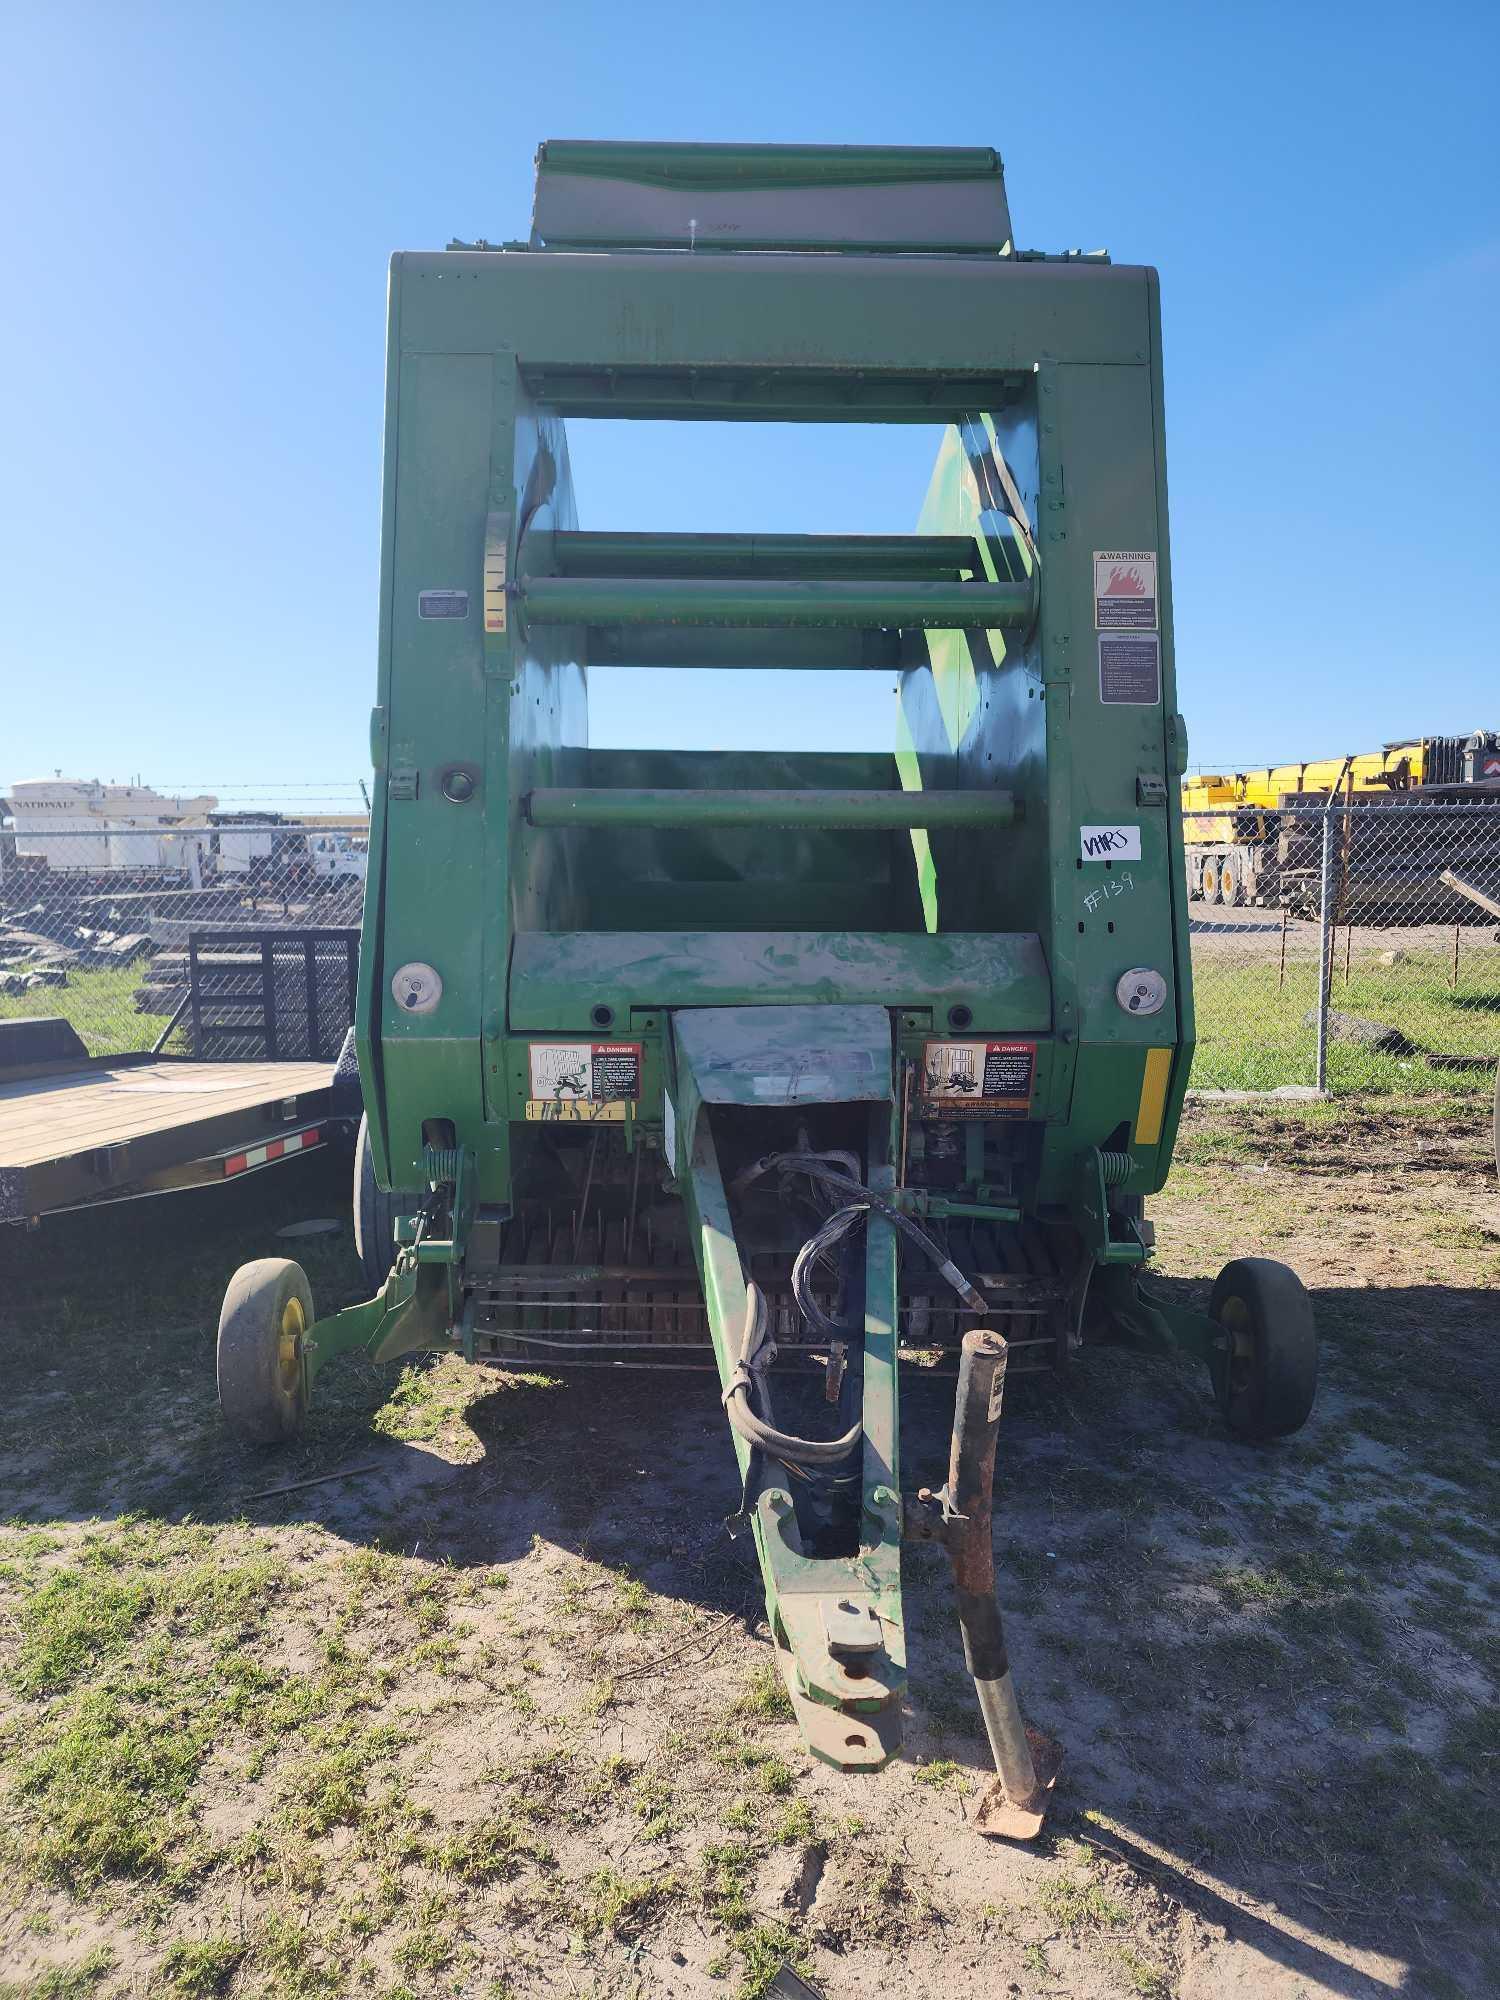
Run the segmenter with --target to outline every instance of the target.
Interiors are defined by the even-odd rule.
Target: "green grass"
[[[228,1936],[196,1940],[180,1940],[170,1947],[164,1957],[158,1976],[159,1990],[174,2000],[209,2000],[227,1989],[246,1954],[246,1945],[242,1940]]]
[[[1249,964],[1238,953],[1198,950],[1194,963],[1194,996],[1198,1036],[1191,1081],[1195,1087],[1267,1090],[1288,1084],[1311,1085],[1315,1079],[1315,1030],[1303,1020],[1317,1002],[1318,968],[1316,958],[1291,959],[1281,980],[1275,938],[1260,938],[1267,962]],[[1336,959],[1331,998],[1333,1009],[1396,1028],[1420,1051],[1494,1060],[1500,1051],[1500,948],[1461,939],[1459,983],[1453,990],[1451,952],[1412,949],[1400,965],[1383,966],[1369,953],[1355,955],[1346,984],[1341,954]],[[1328,1050],[1328,1086],[1333,1093],[1427,1094],[1480,1099],[1493,1090],[1492,1070],[1442,1069],[1416,1056],[1397,1056],[1330,1039]],[[1391,947],[1407,952],[1400,931],[1393,931]]]
[[[166,1024],[166,1016],[136,1012],[133,999],[149,960],[145,955],[126,965],[68,969],[66,985],[37,987],[23,994],[0,995],[0,1020],[59,1016],[71,1022],[91,1054],[118,1054],[150,1050]],[[168,1047],[175,1051],[180,1045],[180,1025]]]
[[[778,1667],[770,1661],[756,1664],[747,1676],[744,1687],[732,1705],[731,1713],[743,1719],[767,1722],[791,1720],[793,1712],[790,1698]]]
[[[1061,1931],[1071,1934],[1088,1929],[1117,1928],[1128,1920],[1127,1907],[1087,1874],[1080,1876],[1065,1870],[1045,1882],[1037,1897],[1038,1908]]]

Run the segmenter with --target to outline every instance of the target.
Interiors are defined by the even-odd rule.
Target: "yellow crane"
[[[1293,905],[1317,894],[1318,838],[1312,814],[1286,810],[1324,805],[1335,792],[1351,803],[1500,803],[1500,731],[1480,731],[1464,736],[1437,736],[1399,741],[1372,752],[1282,764],[1233,773],[1196,773],[1181,780],[1189,893],[1193,898],[1220,904]],[[1405,893],[1375,900],[1407,901]]]

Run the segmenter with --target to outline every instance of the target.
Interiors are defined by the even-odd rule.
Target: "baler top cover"
[[[1003,251],[1010,247],[1011,229],[1001,160],[990,148],[927,148],[640,143],[548,141],[539,148],[531,248],[659,248]]]

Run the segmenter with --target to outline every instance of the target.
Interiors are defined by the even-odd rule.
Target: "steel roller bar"
[[[965,571],[979,574],[983,565],[973,538],[964,536],[716,534],[565,531],[554,535],[555,565],[563,576],[639,580],[654,574],[675,578],[755,578],[778,581],[823,577],[830,580],[957,581]]]
[[[785,790],[598,788],[538,788],[526,796],[526,817],[533,827],[805,827],[827,829],[905,829],[962,826],[1011,826],[1020,815],[1012,792],[997,790],[924,790],[904,792],[825,789]]]
[[[683,624],[700,626],[835,627],[1015,629],[1029,626],[1036,610],[1033,583],[995,583],[725,580],[697,578],[626,579],[534,575],[517,584],[516,591],[526,623],[533,626],[564,625]]]

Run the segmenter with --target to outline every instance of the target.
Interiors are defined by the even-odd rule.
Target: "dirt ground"
[[[494,1377],[458,1365],[329,1369],[305,1440],[280,1454],[233,1444],[216,1416],[211,1340],[224,1278],[245,1257],[300,1254],[325,1305],[358,1292],[345,1233],[279,1239],[287,1222],[341,1212],[333,1166],[312,1159],[235,1190],[180,1197],[0,1238],[8,1444],[0,1469],[0,1995],[759,1996],[785,1961],[831,2000],[988,1996],[1470,1996],[1500,1992],[1500,1542],[1495,1427],[1500,1357],[1500,1219],[1486,1127],[1464,1103],[1377,1104],[1218,1105],[1190,1110],[1170,1188],[1156,1205],[1162,1286],[1196,1298],[1226,1257],[1259,1250],[1294,1263],[1314,1291],[1325,1352],[1318,1406],[1301,1437],[1258,1449],[1228,1440],[1196,1369],[1103,1350],[1083,1355],[1067,1383],[1013,1383],[1002,1429],[995,1532],[1017,1680],[1028,1715],[1067,1747],[1051,1825],[1034,1849],[981,1843],[964,1821],[986,1758],[940,1557],[907,1554],[911,1687],[905,1755],[874,1778],[841,1777],[804,1755],[773,1675],[751,1552],[722,1528],[738,1497],[713,1376]],[[905,1383],[904,1485],[942,1471],[952,1385]],[[334,1470],[342,1477],[285,1494],[267,1490]]]

